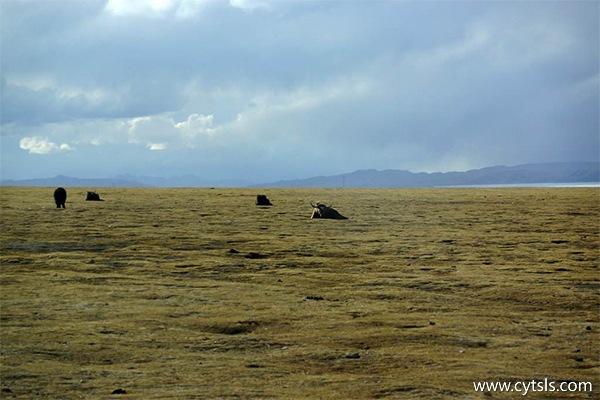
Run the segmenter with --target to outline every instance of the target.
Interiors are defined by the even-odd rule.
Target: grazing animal
[[[255,204],[258,206],[272,206],[272,204],[269,200],[266,195],[257,195]]]
[[[86,201],[103,201],[97,193],[92,191],[87,191],[87,194]]]
[[[58,208],[66,208],[65,205],[67,197],[67,193],[65,189],[61,187],[55,189],[54,194],[53,194],[57,209]]]
[[[349,219],[342,215],[330,205],[330,206],[317,202],[317,204],[315,205],[311,203],[313,210],[311,218],[317,218],[338,219]]]

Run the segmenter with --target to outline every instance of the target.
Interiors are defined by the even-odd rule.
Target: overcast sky
[[[166,0],[0,1],[1,48],[1,178],[14,179],[55,176],[106,177],[125,174],[169,177],[192,174],[211,179],[242,179],[259,182],[351,172],[358,169],[407,169],[414,172],[464,170],[494,165],[566,161],[597,161],[599,157],[599,42],[600,1],[410,1]]]

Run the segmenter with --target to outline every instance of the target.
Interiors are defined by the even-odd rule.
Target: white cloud
[[[148,116],[144,117],[139,117],[128,120],[125,125],[128,126],[127,132],[128,142],[135,144],[141,143],[147,146],[154,143],[164,143],[173,141],[175,134],[172,120],[163,116]]]
[[[215,133],[215,129],[213,127],[213,122],[214,118],[213,115],[204,115],[195,113],[188,116],[186,121],[175,123],[174,127],[179,130],[182,134],[184,136],[191,139],[201,134],[211,134]]]
[[[149,150],[158,151],[163,150],[167,148],[167,145],[164,143],[150,143],[146,146]]]
[[[47,154],[65,151],[69,151],[74,150],[72,147],[64,143],[59,145],[50,141],[47,138],[36,136],[32,137],[25,137],[20,140],[20,148],[27,151],[31,154]]]
[[[105,10],[117,16],[138,15],[157,16],[161,15],[172,8],[177,1],[171,0],[109,0],[106,5]]]
[[[162,18],[170,16],[174,16],[179,19],[187,19],[195,16],[205,7],[211,3],[217,3],[221,0],[108,0],[104,10],[110,14],[119,17],[136,16],[156,18]],[[229,0],[229,5],[233,8],[245,11],[251,11],[259,9],[267,10],[271,9],[271,2],[266,0]]]
[[[162,115],[139,117],[133,118],[120,123],[121,128],[115,125],[112,130],[117,133],[113,137],[118,141],[119,137],[126,138],[127,143],[134,144],[141,144],[152,150],[164,150],[168,148],[176,149],[187,148],[194,148],[205,139],[216,134],[219,127],[214,127],[213,122],[213,116],[194,113],[188,116],[187,119],[181,122],[177,122],[172,118],[167,115]]]
[[[177,18],[184,19],[193,17],[198,14],[199,11],[207,4],[217,0],[180,0],[176,10],[175,14]]]
[[[157,17],[161,18],[173,15],[177,18],[182,19],[190,18],[196,16],[207,4],[219,2],[216,0],[109,0],[105,7],[106,11],[113,15],[121,17],[126,16]],[[251,10],[259,8],[268,8],[268,4],[264,1],[242,0],[230,0],[231,7],[247,10]]]
[[[256,9],[269,9],[270,5],[268,1],[262,0],[229,0],[230,5],[235,8],[239,8],[244,10],[249,11]]]

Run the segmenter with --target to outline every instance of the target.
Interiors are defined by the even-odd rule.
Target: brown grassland
[[[113,398],[150,399],[344,399],[413,398],[442,399],[523,398],[522,393],[475,392],[473,381],[519,381],[592,382],[593,392],[529,392],[527,398],[600,398],[600,189],[592,188],[481,189],[99,189],[103,202],[85,202],[86,188],[69,188],[66,210],[54,208],[51,188],[1,187],[0,192],[1,341],[0,398],[97,399]],[[330,203],[350,220],[310,220],[310,202]],[[255,207],[255,195],[266,193],[274,207]]]

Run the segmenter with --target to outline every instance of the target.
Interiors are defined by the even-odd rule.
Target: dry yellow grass
[[[599,296],[600,193],[598,189],[404,189],[385,190],[319,189],[104,189],[99,191],[105,202],[85,202],[84,188],[70,188],[66,210],[54,209],[51,188],[4,188],[0,188],[1,214],[1,358],[0,381],[2,398],[100,399],[105,398],[160,399],[265,398],[283,399],[464,398],[523,398],[520,393],[475,393],[472,381],[590,381],[595,392],[563,393],[530,392],[527,398],[600,398]],[[331,203],[350,220],[310,220],[310,201]],[[275,207],[255,207],[254,200],[258,193],[267,193]]]

